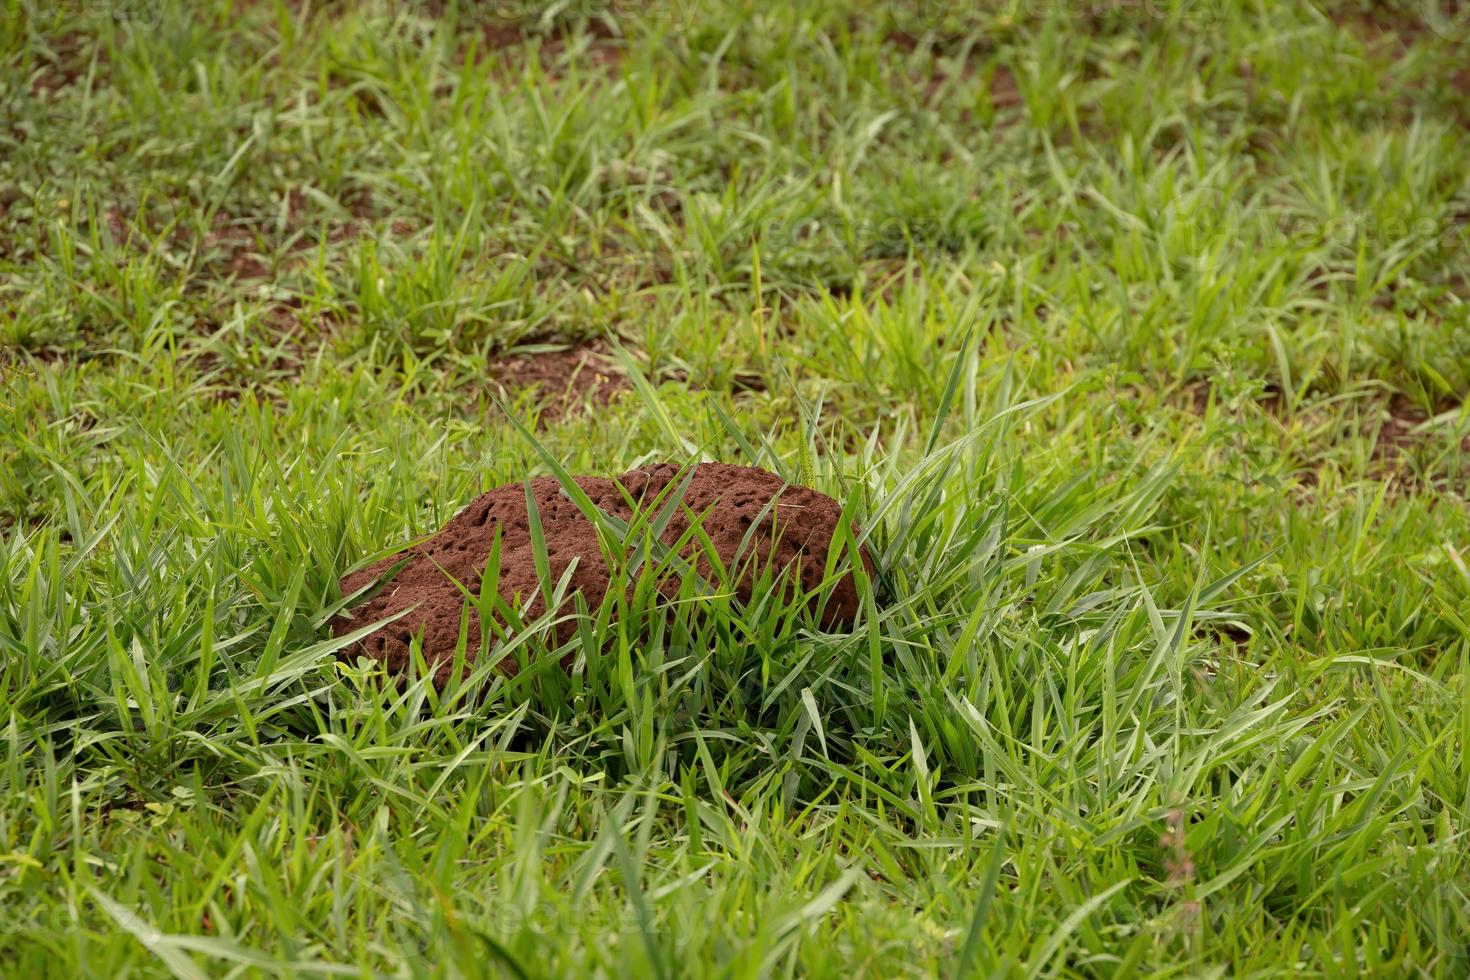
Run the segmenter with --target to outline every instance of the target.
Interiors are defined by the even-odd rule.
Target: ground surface
[[[0,1],[0,959],[13,974],[629,975],[1465,975],[1470,968],[1470,537],[1467,512],[1470,39],[1455,3],[1140,3],[560,5],[544,16],[530,4]],[[775,469],[849,504],[868,530],[887,604],[870,603],[854,633],[828,633],[780,602],[587,621],[578,668],[485,677],[446,695],[337,663],[329,631],[342,570],[438,526],[478,492],[534,472],[608,473],[700,455]],[[609,382],[571,380],[589,350]]]

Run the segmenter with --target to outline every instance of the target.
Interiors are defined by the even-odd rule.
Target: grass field
[[[796,2],[619,3],[0,0],[0,969],[8,976],[1405,976],[1465,977],[1470,965],[1470,212],[1470,18],[1456,2]],[[478,492],[558,467],[590,475],[697,457],[766,466],[851,505],[880,568],[852,632],[822,632],[800,606],[707,598],[584,621],[573,674],[558,670],[541,621],[518,640],[539,667],[507,679],[486,668],[446,690],[336,660],[341,572],[443,522]],[[508,357],[588,344],[610,353],[621,390],[610,402],[500,383]]]

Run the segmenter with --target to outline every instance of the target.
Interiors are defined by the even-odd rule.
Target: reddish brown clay
[[[532,619],[545,613],[546,601],[536,567],[524,484],[508,484],[480,496],[427,541],[344,577],[340,587],[346,596],[368,585],[401,562],[403,567],[375,594],[331,623],[334,635],[343,635],[366,624],[411,611],[341,651],[345,660],[362,656],[383,661],[392,672],[405,669],[413,636],[421,634],[425,660],[439,665],[438,681],[446,679],[460,631],[465,596],[455,581],[477,594],[497,530],[501,538],[497,594],[510,606]],[[790,587],[794,576],[808,592],[822,583],[827,555],[842,511],[835,500],[809,488],[787,485],[779,476],[759,469],[716,463],[698,465],[677,509],[660,538],[672,547],[696,519],[735,582],[735,593],[746,602],[761,571],[769,568],[783,587]],[[558,582],[576,558],[565,614],[570,612],[570,592],[580,592],[589,608],[596,609],[607,593],[610,575],[595,527],[553,478],[538,478],[529,484],[543,530],[552,583]],[[628,498],[654,511],[654,499],[681,476],[677,466],[661,464],[629,472],[615,478],[579,478],[575,481],[603,513],[626,520],[634,516]],[[833,585],[821,614],[824,628],[837,628],[852,622],[860,606],[855,580],[850,573]],[[682,549],[705,582],[716,582],[715,566],[695,543]],[[468,657],[474,661],[479,651],[480,624],[473,604],[469,610]],[[554,628],[558,643],[575,635],[576,623],[567,615]],[[513,673],[516,659],[509,656],[498,666]],[[863,562],[870,575],[874,565],[864,549]],[[677,581],[665,581],[663,590],[677,589]]]

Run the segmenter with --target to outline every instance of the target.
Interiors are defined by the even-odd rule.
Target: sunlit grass
[[[1470,434],[1464,104],[1451,83],[1468,50],[1444,25],[1375,44],[1361,18],[1409,26],[1420,5],[976,5],[950,10],[816,4],[531,8],[369,3],[348,11],[293,4],[31,5],[0,6],[0,959],[18,975],[1021,975],[1444,975],[1466,972],[1470,588],[1464,447]],[[646,589],[580,610],[578,636],[557,651],[550,617],[523,624],[506,650],[526,663],[513,679],[481,666],[440,690],[420,662],[402,684],[336,656],[342,571],[441,525],[479,492],[532,475],[612,474],[655,460],[759,464],[847,506],[878,566],[852,631],[825,632],[799,599],[739,602],[690,578],[672,603]],[[502,350],[595,338],[616,344],[631,390],[608,406],[554,417],[525,393],[502,405],[486,369]],[[673,560],[648,542],[657,509],[603,535],[651,565]]]

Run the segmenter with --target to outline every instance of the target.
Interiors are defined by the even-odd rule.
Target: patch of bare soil
[[[47,344],[34,346],[24,345],[0,348],[0,380],[12,379],[23,370],[21,366],[21,351],[34,362],[45,365],[69,362],[74,356],[76,352],[60,347]]]
[[[244,393],[283,382],[290,383],[299,377],[307,361],[326,343],[339,324],[329,316],[319,315],[313,319],[304,309],[301,299],[294,298],[274,303],[249,323],[246,337],[236,344],[216,343],[208,336],[190,349],[186,359],[200,373],[208,391],[216,401],[233,402]]]
[[[1458,69],[1452,72],[1449,78],[1450,86],[1459,94],[1470,101],[1470,67]]]
[[[39,47],[37,61],[30,80],[30,92],[34,97],[46,93],[53,93],[72,86],[87,75],[95,57],[99,72],[106,67],[106,52],[99,49],[94,49],[89,40],[82,32],[72,31],[61,36],[52,43]],[[5,14],[0,9],[0,17]]]
[[[1353,3],[1334,4],[1327,12],[1334,23],[1357,34],[1370,49],[1385,48],[1396,57],[1401,56],[1430,30],[1425,18],[1427,11],[1407,9],[1397,3],[1375,2],[1366,6]],[[1435,0],[1424,0],[1426,4]]]
[[[512,396],[519,391],[535,389],[546,402],[541,417],[546,420],[553,420],[583,406],[606,405],[631,388],[629,380],[614,363],[604,343],[594,342],[569,346],[535,345],[513,351],[492,360],[488,366],[489,378],[506,394]]]
[[[560,81],[559,71],[568,64],[568,57],[577,43],[577,36],[570,25],[559,24],[546,31],[531,20],[495,18],[483,24],[472,48],[468,41],[461,51],[461,60],[477,63],[490,61],[496,74],[508,80],[522,69],[533,48],[543,75],[552,82]],[[608,75],[615,74],[626,53],[625,43],[604,18],[591,18],[584,24],[587,46],[577,53],[580,67]]]
[[[1198,379],[1183,386],[1178,397],[1190,408],[1193,413],[1202,417],[1206,414],[1211,396],[1215,395],[1217,404],[1221,403],[1220,395],[1209,380]],[[1268,386],[1261,394],[1251,400],[1267,413],[1277,418],[1283,418],[1287,412],[1286,400],[1280,389],[1274,386]]]
[[[1439,425],[1420,406],[1399,393],[1391,397],[1366,399],[1357,410],[1357,432],[1372,442],[1370,476],[1377,479],[1392,479],[1411,492],[1435,487],[1463,490],[1470,476],[1470,434],[1453,443],[1447,432],[1453,426]],[[1310,430],[1320,430],[1327,439],[1342,439],[1343,425],[1353,426],[1322,404],[1298,406],[1293,416],[1281,391],[1269,389],[1251,401],[1263,412],[1286,424],[1293,417]],[[1206,414],[1213,386],[1202,379],[1183,387],[1175,399],[1199,417]],[[1305,466],[1298,478],[1305,487],[1317,486],[1324,457],[1301,461]],[[1456,406],[1448,403],[1438,406],[1437,415],[1454,414]]]
[[[298,264],[324,240],[328,245],[337,245],[357,237],[368,228],[374,212],[370,199],[364,194],[354,195],[344,204],[353,217],[318,226],[309,221],[306,193],[294,187],[285,195],[281,217],[235,217],[222,210],[215,214],[211,228],[197,243],[208,258],[208,265],[239,279],[264,279],[285,267]]]
[[[1022,106],[1023,100],[1017,79],[1011,69],[1003,65],[997,65],[987,81],[987,87],[993,107],[999,112],[1018,110]]]
[[[529,489],[543,533],[549,583],[538,572],[525,484],[512,482],[477,498],[428,541],[343,577],[340,591],[348,596],[402,567],[368,600],[331,622],[337,637],[388,617],[403,614],[342,651],[342,659],[371,658],[397,673],[407,667],[413,637],[421,635],[424,658],[436,667],[435,682],[441,684],[449,678],[466,598],[458,582],[478,592],[496,540],[500,549],[492,611],[491,641],[513,627],[514,612],[523,609],[531,621],[547,612],[546,591],[570,571],[571,589],[596,610],[613,583],[597,530],[554,478],[530,480]],[[855,620],[860,606],[855,580],[850,573],[830,587],[824,603],[818,594],[825,577],[825,563],[843,511],[836,501],[809,488],[790,486],[774,473],[742,466],[706,462],[695,469],[678,509],[658,537],[675,548],[696,519],[717,553],[722,572],[699,545],[685,546],[683,554],[701,580],[717,589],[733,588],[741,601],[749,601],[761,575],[769,570],[780,590],[803,589],[826,629],[840,629]],[[579,477],[576,482],[602,513],[628,521],[635,506],[650,507],[661,492],[677,492],[680,468],[662,463],[613,478]],[[479,610],[471,605],[467,634],[467,658],[472,662],[481,654]],[[575,637],[578,623],[567,615],[551,630],[559,644]],[[672,568],[657,583],[662,594],[677,595],[681,576]],[[498,663],[499,670],[514,674],[517,661],[509,656]],[[866,552],[861,557],[871,573],[873,562]],[[570,596],[556,612],[570,612]]]
[[[957,65],[947,59],[935,59],[929,72],[910,76],[910,80],[923,94],[924,104],[936,109],[954,90],[961,90],[967,95],[979,82],[989,103],[988,111],[982,110],[990,125],[999,128],[1014,126],[1024,121],[1023,98],[1016,78],[1011,69],[1002,64],[980,65],[976,59],[967,59]],[[968,126],[974,122],[973,100],[964,97],[965,107],[958,112],[958,121]],[[953,152],[946,150],[942,158],[946,163],[952,158]]]
[[[376,213],[366,193],[349,194],[342,204],[350,216],[322,222],[314,219],[309,208],[307,194],[299,188],[291,188],[280,201],[275,214],[235,215],[223,208],[214,213],[206,230],[180,224],[167,231],[157,216],[127,212],[122,205],[107,208],[101,215],[111,239],[126,251],[145,253],[163,237],[166,246],[198,256],[200,273],[207,278],[266,279],[300,264],[321,244],[338,245],[367,232]],[[394,221],[393,234],[402,234],[408,229],[400,222]]]
[[[1405,58],[1417,45],[1449,44],[1455,51],[1463,51],[1470,42],[1470,7],[1462,0],[1419,0],[1415,3],[1376,2],[1366,7],[1359,5],[1338,5],[1327,11],[1334,23],[1357,36],[1370,54],[1384,54],[1395,61]],[[1427,88],[1440,98],[1448,99],[1452,115],[1462,120],[1470,119],[1470,66],[1463,65],[1440,77],[1415,80],[1407,86],[1416,98],[1403,108],[1412,113],[1423,111]]]
[[[1440,429],[1423,409],[1402,395],[1394,395],[1377,415],[1377,419],[1370,418],[1369,425],[1380,421],[1373,453],[1375,460],[1387,470],[1412,478],[1411,465],[1417,460],[1451,454],[1463,459],[1470,459],[1470,435],[1461,438],[1458,443],[1451,445]],[[1453,406],[1441,406],[1446,413],[1453,412]]]

